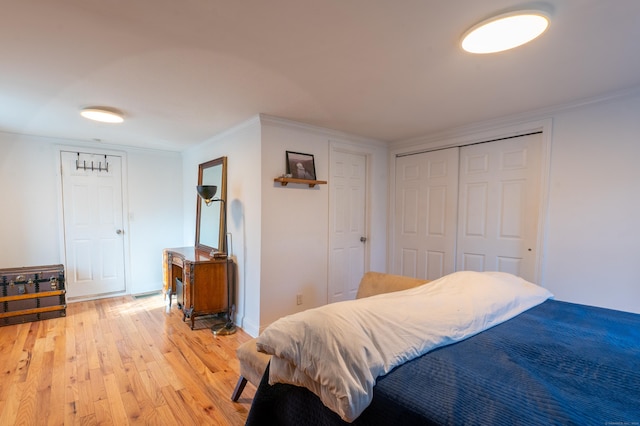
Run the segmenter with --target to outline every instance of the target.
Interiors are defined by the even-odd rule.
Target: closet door
[[[367,158],[365,154],[345,152],[335,149],[332,152],[330,179],[330,247],[328,297],[329,303],[347,300],[355,299],[360,281],[365,271],[366,258],[367,216],[367,204],[366,200],[367,182]]]
[[[455,255],[458,179],[458,147],[396,158],[395,210],[394,243],[392,257],[392,273],[424,279],[436,279],[455,270]]]
[[[509,272],[535,282],[536,276],[536,253],[540,204],[541,158],[542,133],[468,146],[461,148],[460,156],[459,204],[457,250],[457,270],[467,270],[482,271],[489,270]]]

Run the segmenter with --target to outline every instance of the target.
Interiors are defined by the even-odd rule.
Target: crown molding
[[[230,135],[251,127],[260,124],[260,119],[259,115],[255,115],[235,125],[212,136],[193,146],[187,148],[182,151],[183,152],[200,149],[203,146],[223,140]]]
[[[378,146],[384,148],[388,148],[389,146],[388,142],[383,141],[351,134],[344,132],[319,126],[313,125],[292,120],[265,114],[258,114],[263,125],[293,129],[313,133],[333,139],[355,143]]]
[[[573,110],[587,106],[619,99],[640,96],[640,85],[630,89],[626,89],[607,93],[603,95],[579,99],[569,103],[554,105],[522,113],[505,116],[495,119],[472,123],[438,132],[404,140],[395,141],[390,143],[390,148],[396,151],[403,150],[418,146],[429,146],[453,139],[460,139],[485,132],[490,132],[496,129],[516,126],[527,123],[549,119],[559,113]]]
[[[4,135],[14,137],[20,140],[25,140],[31,142],[46,143],[58,146],[73,146],[77,149],[110,150],[114,150],[120,152],[128,152],[132,153],[136,152],[145,153],[161,153],[169,155],[179,155],[180,151],[169,149],[141,147],[123,144],[119,144],[110,142],[101,142],[93,140],[80,139],[76,138],[65,138],[54,136],[46,136],[33,134],[4,131],[0,131],[0,135]]]

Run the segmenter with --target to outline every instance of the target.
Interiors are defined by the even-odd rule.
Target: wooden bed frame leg
[[[240,376],[237,383],[232,395],[231,398],[233,402],[237,402],[240,396],[244,389],[247,382],[247,379],[242,376]]]

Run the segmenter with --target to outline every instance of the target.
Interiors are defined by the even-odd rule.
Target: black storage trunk
[[[66,314],[64,265],[47,265],[42,266],[0,269],[0,326],[61,317]]]

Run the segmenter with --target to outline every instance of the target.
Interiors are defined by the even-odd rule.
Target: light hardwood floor
[[[0,425],[125,425],[130,424],[163,425],[241,425],[245,423],[255,390],[249,382],[237,404],[230,397],[238,378],[239,365],[235,355],[236,347],[251,337],[240,329],[235,335],[215,337],[210,331],[211,319],[197,319],[195,330],[191,330],[174,305],[170,312],[161,294],[141,298],[121,297],[68,304],[66,317],[36,322],[0,327]]]

